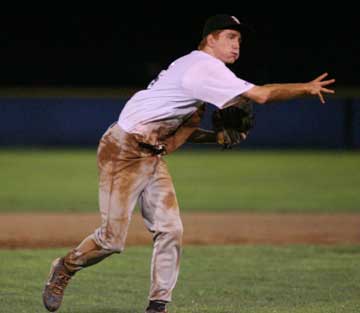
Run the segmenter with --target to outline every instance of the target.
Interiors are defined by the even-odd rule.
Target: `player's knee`
[[[120,253],[124,251],[125,247],[125,238],[123,238],[119,236],[107,236],[100,230],[96,232],[95,231],[95,236],[97,244],[105,250],[109,252],[110,254],[115,253]]]
[[[118,254],[122,253],[125,249],[126,248],[121,248],[115,247],[117,248],[113,248],[110,253],[113,254]]]
[[[111,240],[107,242],[107,249],[113,253],[122,253],[125,249],[125,243],[121,240]]]
[[[109,254],[118,253],[122,253],[125,249],[125,245],[121,243],[115,242],[107,242],[101,246]]]

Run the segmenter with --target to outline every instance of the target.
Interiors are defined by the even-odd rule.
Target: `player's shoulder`
[[[207,72],[210,68],[214,68],[214,65],[210,64],[214,61],[210,58],[208,58],[206,54],[197,50],[195,50],[177,59],[170,64],[167,71],[167,75],[176,75],[180,74],[182,76],[188,73],[196,73]]]
[[[225,71],[225,72],[230,71],[223,62],[216,58],[202,51],[197,50],[192,52],[189,56],[188,69],[187,73],[190,75],[194,75],[197,74],[203,76],[211,75],[210,76],[219,74]]]
[[[230,70],[220,61],[219,62],[215,59],[207,56],[204,52],[198,51],[201,53],[196,53],[194,60],[188,63],[188,65],[184,71],[184,74],[182,78],[182,84],[185,89],[198,89],[208,85],[210,81],[214,82],[220,80],[221,82],[221,77],[227,76],[223,73]]]

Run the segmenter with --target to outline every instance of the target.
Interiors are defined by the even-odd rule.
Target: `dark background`
[[[107,86],[144,86],[163,68],[176,58],[196,48],[200,39],[203,23],[208,16],[218,13],[226,13],[235,15],[254,29],[253,33],[245,35],[240,59],[232,68],[238,76],[259,84],[274,82],[294,82],[310,80],[325,71],[337,79],[337,87],[355,87],[360,85],[360,28],[356,11],[349,9],[345,12],[314,12],[310,8],[299,12],[296,1],[280,9],[258,11],[236,8],[217,10],[204,9],[199,13],[192,12],[190,8],[184,12],[177,12],[176,1],[172,9],[164,8],[160,5],[142,6],[136,11],[117,8],[115,14],[69,15],[50,14],[24,15],[0,15],[0,86]],[[181,7],[186,10],[186,4]]]

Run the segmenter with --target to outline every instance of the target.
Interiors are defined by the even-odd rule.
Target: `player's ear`
[[[212,33],[208,35],[207,38],[207,44],[209,47],[213,47],[215,45],[216,41],[216,38],[215,37]]]

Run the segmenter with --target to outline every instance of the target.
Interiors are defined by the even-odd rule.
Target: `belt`
[[[152,154],[157,155],[162,155],[166,154],[166,150],[164,145],[152,145],[147,143],[141,142],[139,142],[139,146],[142,148],[149,150]]]

